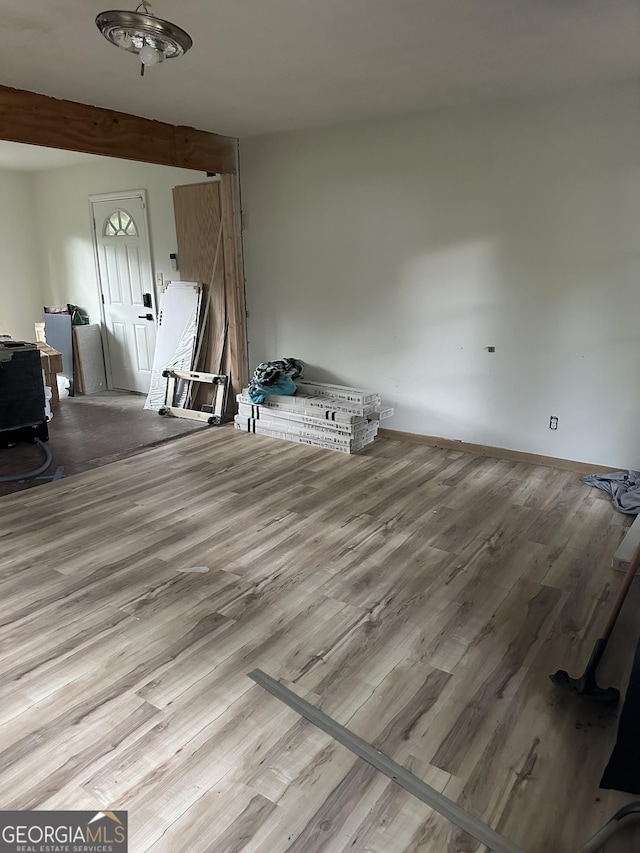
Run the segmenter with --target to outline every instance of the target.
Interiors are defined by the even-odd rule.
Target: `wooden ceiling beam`
[[[0,86],[0,139],[118,158],[225,174],[236,173],[237,141],[234,137],[228,137],[183,126],[177,126],[128,114],[12,88]]]

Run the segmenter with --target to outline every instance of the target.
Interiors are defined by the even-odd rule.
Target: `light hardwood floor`
[[[225,429],[196,434],[112,465],[1,499],[0,638],[0,809],[128,808],[132,853],[237,853],[348,853],[473,853],[482,847],[253,684],[245,674],[259,666],[532,853],[571,853],[631,796],[597,789],[614,740],[617,720],[557,692],[547,676],[558,667],[581,671],[622,577],[609,565],[630,521],[573,473],[383,439],[353,458]],[[631,592],[600,675],[601,683],[625,686],[638,634],[639,589]],[[640,850],[640,834],[609,843],[609,853]],[[209,573],[179,573],[193,566],[208,566]]]

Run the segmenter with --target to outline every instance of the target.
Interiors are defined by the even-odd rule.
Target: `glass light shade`
[[[160,62],[160,51],[148,45],[144,45],[139,52],[139,56],[142,63],[146,66],[151,66]]]

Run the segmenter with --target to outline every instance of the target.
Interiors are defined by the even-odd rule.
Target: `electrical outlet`
[[[550,419],[549,424],[549,428],[552,430],[557,430],[558,428],[558,417],[556,416],[551,416]]]

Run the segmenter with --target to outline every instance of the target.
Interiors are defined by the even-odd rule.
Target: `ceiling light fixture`
[[[191,48],[193,42],[189,34],[173,23],[156,17],[151,10],[151,3],[142,1],[134,11],[114,10],[102,12],[96,18],[96,24],[106,39],[116,46],[128,52],[138,54],[141,62],[141,75],[144,75],[145,66],[152,66],[165,60],[181,56]]]

